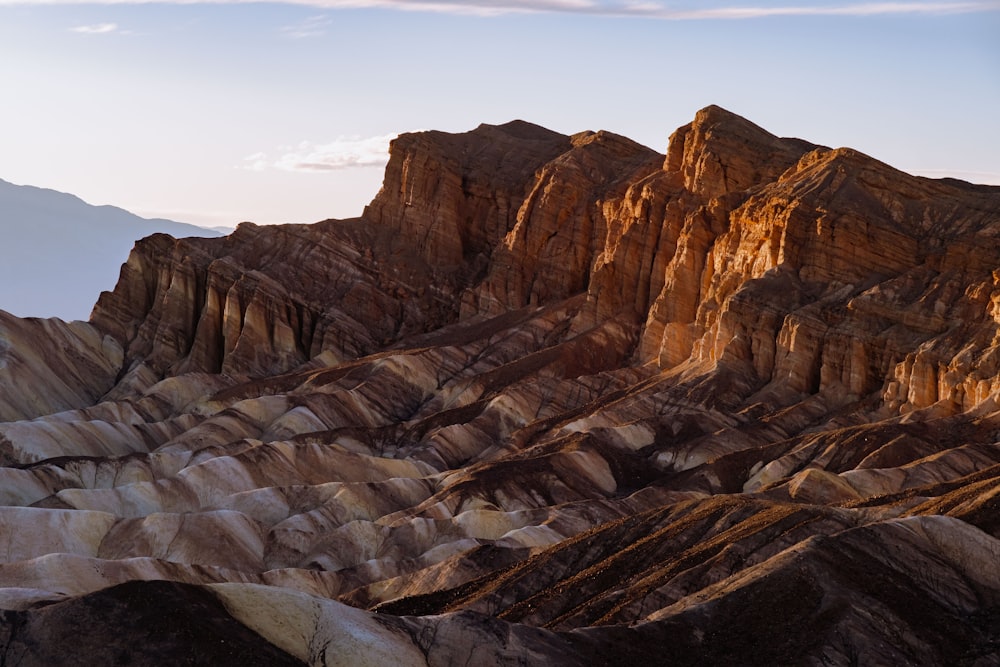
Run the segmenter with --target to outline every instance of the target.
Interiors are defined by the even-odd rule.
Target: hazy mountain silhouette
[[[16,185],[0,179],[0,308],[22,317],[58,317],[69,320],[87,318],[100,292],[114,288],[121,265],[126,259],[136,240],[157,232],[164,232],[176,237],[195,236],[210,237],[223,235],[217,231],[164,219],[146,219],[114,206],[93,206],[73,195],[39,187]]]

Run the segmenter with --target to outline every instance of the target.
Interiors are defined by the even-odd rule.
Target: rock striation
[[[179,239],[157,234],[136,244],[114,291],[101,294],[89,323],[0,318],[0,643],[5,655],[26,665],[71,663],[56,647],[85,627],[93,662],[104,664],[609,664],[998,664],[1000,607],[1000,407],[1000,188],[909,176],[856,151],[778,137],[719,107],[708,107],[672,135],[665,155],[605,131],[566,136],[520,121],[455,135],[435,131],[404,135],[394,141],[382,189],[359,219],[270,227],[245,223],[226,239]],[[171,635],[150,633],[152,610],[160,610]]]

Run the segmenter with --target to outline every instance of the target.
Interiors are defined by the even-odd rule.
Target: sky
[[[233,226],[244,219],[263,224],[357,217],[380,187],[389,139],[403,132],[429,128],[457,132],[521,118],[565,133],[603,129],[622,134],[664,153],[669,135],[709,103],[723,106],[774,133],[832,146],[850,146],[908,172],[1000,185],[1000,2],[803,2],[567,0],[310,0],[271,2],[0,0],[0,179],[73,193],[93,204],[113,204],[147,217],[161,217],[208,226]]]

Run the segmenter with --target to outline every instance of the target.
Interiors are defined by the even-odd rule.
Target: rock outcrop
[[[0,367],[0,535],[0,647],[26,665],[69,662],[56,648],[82,626],[95,662],[106,664],[460,664],[999,664],[1000,444],[1000,188],[912,177],[850,149],[832,149],[774,135],[716,106],[673,134],[665,156],[607,131],[564,136],[520,121],[458,135],[433,132],[404,135],[394,142],[383,188],[360,219],[276,227],[243,224],[227,239],[148,238],[137,244],[114,291],[102,294],[88,323],[4,319]],[[151,609],[167,609],[173,635],[151,635]]]

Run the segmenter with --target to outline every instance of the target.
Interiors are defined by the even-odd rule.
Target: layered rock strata
[[[774,135],[718,107],[709,107],[672,135],[666,156],[605,131],[565,136],[520,121],[456,135],[434,132],[404,135],[394,142],[383,188],[360,219],[274,227],[245,224],[225,240],[151,237],[137,244],[114,291],[101,295],[89,324],[3,318],[0,398],[0,646],[24,665],[72,662],[56,648],[84,626],[94,664],[639,664],[996,664],[1000,645],[998,331],[1000,320],[1000,188],[912,177],[850,149],[830,149]]]

